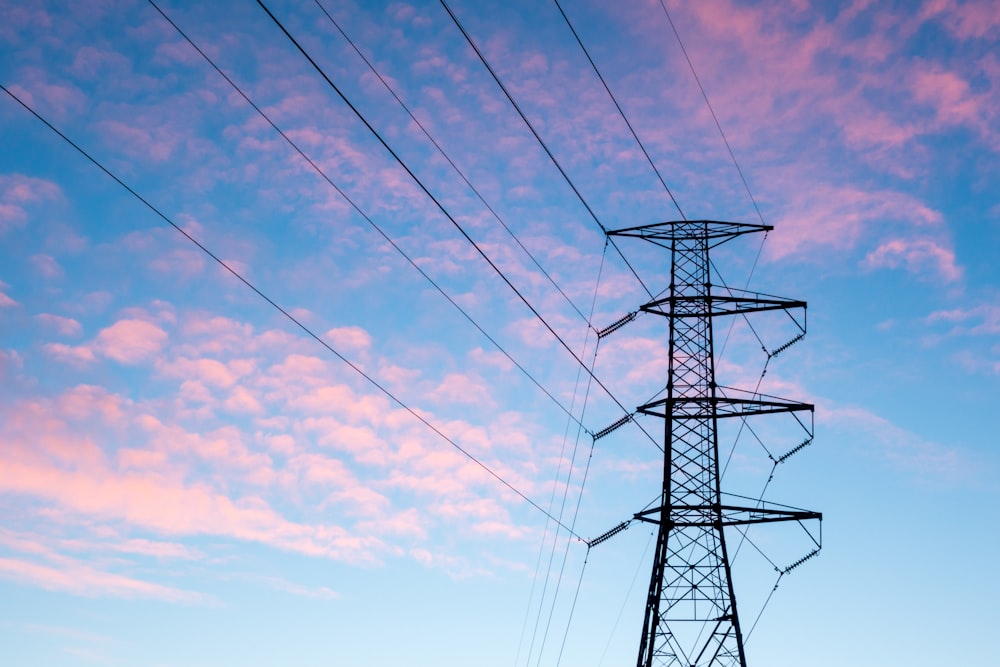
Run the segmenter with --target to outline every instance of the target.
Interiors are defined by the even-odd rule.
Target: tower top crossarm
[[[702,239],[715,242],[709,245],[713,247],[738,236],[752,233],[772,231],[773,225],[767,225],[708,220],[684,220],[680,221],[669,221],[607,231],[607,236],[620,236],[640,238],[665,247],[669,247],[668,243],[676,241]]]

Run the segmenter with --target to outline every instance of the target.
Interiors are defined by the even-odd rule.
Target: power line
[[[547,145],[486,58],[464,27],[445,0],[440,0],[442,5],[469,44],[517,112],[521,118],[591,217],[605,235],[608,231]],[[640,284],[651,298],[652,294],[617,245],[615,240],[611,239],[612,246]]]
[[[423,133],[497,221],[531,260],[536,267],[564,298],[571,307],[588,325],[592,327],[591,323],[584,314],[521,241],[514,232],[505,222],[443,148],[434,138],[425,126],[404,102],[373,64],[363,53],[319,0],[314,0],[315,3],[326,16],[330,22],[347,42],[404,110]]]
[[[711,103],[678,32],[664,1],[660,0],[660,4],[692,73],[719,132],[723,140],[735,167],[742,181],[760,221],[764,224],[764,219],[746,178],[739,164]]]
[[[574,415],[519,362],[515,359],[457,302],[414,260],[397,244],[395,240],[328,176],[324,170],[311,158],[205,53],[153,0],[147,1],[208,63],[325,181],[398,253],[481,333],[488,340],[536,386],[566,414],[575,421]],[[576,422],[581,428],[585,428],[581,422]]]
[[[554,0],[555,4],[563,18],[586,57],[631,133],[677,210],[683,220],[687,220],[676,198],[659,170],[656,166],[651,157],[606,81],[563,8],[558,0]]]
[[[114,181],[155,214],[201,250],[205,254],[309,336],[329,351],[387,397],[448,443],[512,492],[581,541],[585,540],[489,467],[405,403],[357,365],[342,354],[228,264],[107,168],[87,151],[71,139],[1,83],[0,89]]]
[[[482,249],[423,182],[391,147],[382,136],[326,73],[277,17],[273,14],[262,0],[256,0],[258,4],[318,73],[410,177],[414,182],[516,295],[559,343],[617,405],[625,412],[629,412],[607,387],[594,374],[556,331],[506,275]],[[647,432],[643,431],[650,440],[659,447],[663,447]]]

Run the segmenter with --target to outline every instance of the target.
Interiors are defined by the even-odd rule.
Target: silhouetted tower
[[[668,222],[610,231],[609,235],[644,239],[669,251],[670,283],[666,296],[644,304],[640,310],[665,317],[669,327],[669,371],[664,398],[639,407],[636,411],[665,419],[662,493],[658,506],[636,514],[635,519],[659,525],[638,660],[638,667],[747,667],[726,539],[726,528],[758,523],[820,519],[820,514],[759,501],[750,506],[740,502],[726,503],[720,484],[718,420],[771,413],[808,411],[810,418],[814,406],[719,386],[716,382],[712,324],[720,317],[763,311],[801,309],[804,315],[806,302],[714,285],[709,250],[740,235],[770,230],[771,226],[700,220]],[[800,449],[811,440],[811,425],[808,439],[795,449]],[[804,335],[804,316],[801,332],[791,343]]]

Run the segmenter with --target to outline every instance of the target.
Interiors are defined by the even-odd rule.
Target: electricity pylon
[[[663,485],[658,505],[635,514],[634,519],[658,525],[658,535],[647,598],[637,667],[747,667],[725,529],[760,523],[822,519],[821,514],[760,501],[750,506],[725,502],[720,480],[718,420],[784,412],[809,414],[808,438],[793,451],[803,448],[811,439],[812,405],[724,387],[716,383],[713,328],[716,318],[776,310],[802,312],[799,336],[768,354],[772,357],[805,334],[805,302],[715,285],[709,250],[740,235],[771,230],[771,226],[701,220],[660,223],[610,231],[609,236],[642,238],[669,251],[670,281],[666,296],[646,303],[639,310],[664,317],[669,325],[669,371],[664,398],[638,407],[637,412],[664,419]]]

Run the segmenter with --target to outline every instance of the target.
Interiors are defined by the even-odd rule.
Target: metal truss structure
[[[662,247],[670,252],[670,284],[665,296],[643,304],[639,310],[664,317],[669,325],[669,371],[664,398],[638,407],[637,412],[664,419],[663,487],[658,505],[634,515],[634,519],[659,525],[637,664],[641,667],[746,667],[744,644],[734,591],[725,529],[760,523],[821,519],[821,514],[759,501],[750,506],[724,503],[720,480],[718,420],[768,414],[808,412],[811,424],[812,405],[724,387],[716,383],[713,326],[717,318],[765,311],[802,309],[801,333],[792,341],[770,353],[771,357],[804,335],[805,302],[714,285],[710,250],[740,235],[771,230],[770,226],[704,220],[668,222],[609,231],[608,236],[639,238]]]

